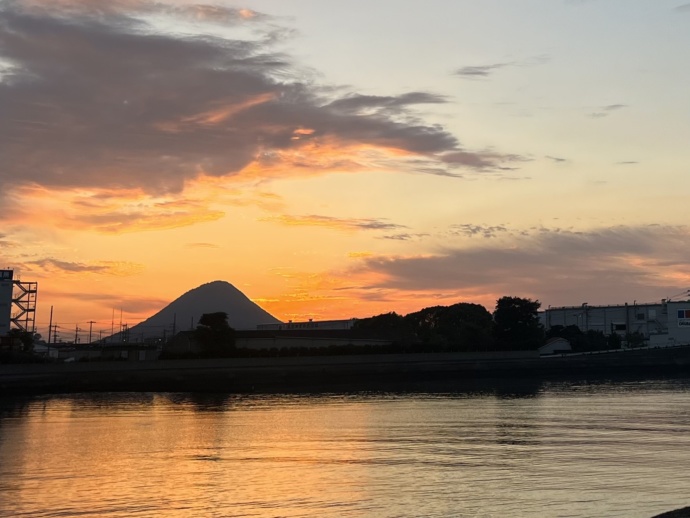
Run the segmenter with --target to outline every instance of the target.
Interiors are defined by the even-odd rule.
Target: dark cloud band
[[[274,162],[282,151],[298,150],[312,140],[328,138],[344,146],[361,145],[402,151],[428,159],[438,170],[449,172],[457,168],[484,170],[511,160],[510,155],[463,151],[456,137],[438,125],[427,124],[407,111],[413,105],[446,102],[441,96],[423,92],[409,92],[394,96],[369,96],[347,93],[335,96],[336,89],[316,86],[289,57],[272,50],[276,24],[260,13],[212,6],[171,7],[160,3],[122,0],[115,2],[64,2],[62,11],[11,1],[0,6],[0,60],[8,65],[0,79],[0,179],[5,185],[34,184],[54,188],[94,187],[111,189],[134,188],[154,193],[179,193],[187,181],[202,175],[235,176],[252,163],[262,164],[269,156]],[[147,21],[153,14],[224,23],[228,36],[182,35],[163,31]],[[254,35],[243,39],[232,36],[232,27],[241,27]]]

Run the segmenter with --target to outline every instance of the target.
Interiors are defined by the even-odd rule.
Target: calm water
[[[615,385],[548,385],[522,397],[488,394],[369,394],[341,396],[215,396],[187,394],[115,394],[56,396],[24,400],[0,398],[0,516],[279,517],[523,516],[594,517],[602,516],[645,517],[690,504],[690,384],[679,382],[646,382]]]

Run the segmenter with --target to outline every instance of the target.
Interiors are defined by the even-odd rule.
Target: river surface
[[[19,398],[0,397],[0,517],[104,516],[109,517],[521,517],[647,517],[690,504],[690,381],[648,381],[611,384],[545,384],[522,393],[503,392],[240,396],[156,393],[117,393]]]

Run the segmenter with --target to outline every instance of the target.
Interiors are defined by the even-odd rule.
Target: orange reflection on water
[[[355,405],[335,421],[327,414],[299,405],[265,408],[248,407],[221,399],[219,404],[209,406],[207,399],[195,400],[183,397],[147,395],[109,406],[90,398],[47,400],[43,410],[0,429],[0,456],[3,460],[2,472],[14,474],[13,506],[16,512],[47,511],[49,515],[98,515],[103,514],[127,516],[138,513],[153,516],[164,510],[166,516],[207,516],[220,509],[230,510],[237,506],[265,509],[268,516],[283,508],[281,516],[293,516],[285,509],[294,508],[294,514],[307,501],[313,512],[326,492],[345,503],[360,498],[352,488],[359,487],[367,471],[364,464],[356,464],[368,455],[358,441],[336,440],[343,428],[364,426],[367,413]]]

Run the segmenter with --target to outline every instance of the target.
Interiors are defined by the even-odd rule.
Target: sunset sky
[[[39,281],[37,327],[45,333],[52,304],[55,322],[66,327],[93,322],[108,329],[114,308],[132,326],[205,281],[227,280],[280,320],[364,317],[388,311],[407,313],[428,306],[477,301],[492,310],[498,296],[509,295],[537,298],[546,306],[654,301],[673,296],[690,288],[690,3],[679,0],[387,0],[340,2],[325,0],[225,0],[202,5],[187,1],[91,0],[0,0],[0,268],[13,268],[23,281]]]

